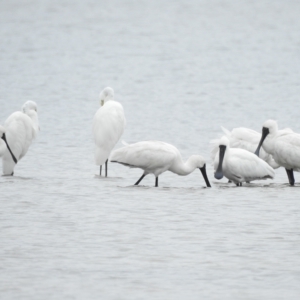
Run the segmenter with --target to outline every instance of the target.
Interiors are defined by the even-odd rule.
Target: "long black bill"
[[[269,129],[265,127],[263,127],[262,132],[262,136],[258,146],[255,152],[255,153],[259,158],[259,155],[260,149],[266,137],[269,133]]]
[[[224,157],[226,149],[226,146],[224,145],[220,145],[219,148],[220,148],[219,151],[219,164],[217,169],[214,175],[215,178],[219,180],[223,178],[223,174],[222,167]]]
[[[5,133],[3,133],[2,138],[5,142],[8,149],[15,163],[17,164],[17,160],[13,153],[12,152],[10,148],[6,139],[6,137]]]
[[[206,183],[207,187],[211,187],[210,183],[207,176],[206,169],[206,165],[204,164],[205,165],[201,168],[199,168]]]

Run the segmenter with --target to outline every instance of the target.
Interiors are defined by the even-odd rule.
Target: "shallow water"
[[[299,183],[289,188],[284,170],[276,170],[276,180],[259,181],[239,187],[215,180],[209,158],[209,141],[221,135],[220,125],[230,129],[240,126],[261,130],[262,123],[269,118],[278,120],[280,128],[289,127],[300,133],[299,111],[300,41],[299,3],[295,1],[246,1],[242,3],[234,1],[122,1],[13,1],[0,2],[0,77],[0,117],[1,123],[29,98],[37,102],[41,130],[37,139],[15,169],[15,177],[0,177],[1,206],[0,295],[5,299],[300,299],[300,224]],[[137,188],[132,184],[141,176],[141,171],[109,163],[109,178],[100,178],[93,162],[92,118],[99,105],[98,93],[107,85],[115,89],[115,98],[123,104],[128,123],[123,138],[127,142],[154,139],[166,141],[178,147],[186,160],[191,154],[201,154],[208,159],[207,170],[213,188],[207,189],[199,170],[184,178],[165,172],[159,179],[160,188],[154,188],[154,177],[149,174]],[[295,177],[298,183],[300,176],[296,172]]]

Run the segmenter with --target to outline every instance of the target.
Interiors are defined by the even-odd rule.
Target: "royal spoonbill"
[[[235,148],[230,148],[230,143],[227,137],[223,136],[219,142],[219,151],[214,160],[215,178],[219,180],[224,176],[235,183],[237,186],[241,186],[243,182],[249,182],[255,180],[260,180],[269,178],[273,179],[275,174],[273,168],[264,161],[255,155],[255,154],[243,149]]]
[[[261,138],[261,134],[258,132],[251,129],[246,128],[242,127],[234,128],[231,132],[222,126],[221,128],[225,135],[229,140],[230,148],[240,148],[248,151],[254,153]],[[265,161],[274,169],[281,167],[276,163],[271,155],[267,153],[262,149],[260,152],[259,157]],[[214,161],[217,154],[219,150],[219,139],[215,139],[210,142],[212,144],[211,159]]]
[[[39,124],[37,112],[37,104],[33,101],[27,101],[22,108],[23,112],[17,111],[10,115],[7,119],[4,124],[5,129],[4,138],[2,137],[6,144],[7,148],[2,159],[3,175],[13,175],[15,166],[20,159],[25,156],[34,138],[36,137],[39,130]]]
[[[261,146],[268,153],[272,155],[274,159],[278,164],[286,169],[286,171],[290,185],[293,186],[295,182],[293,171],[300,172],[300,134],[285,130],[278,130],[278,126],[276,121],[272,120],[267,120],[263,125],[261,139],[259,143],[255,154],[258,155],[260,154]]]
[[[184,176],[189,174],[199,167],[208,188],[211,187],[206,172],[206,166],[204,158],[199,155],[193,155],[185,162],[184,162],[178,149],[172,145],[161,141],[143,141],[134,144],[130,144],[114,151],[110,157],[110,161],[122,164],[131,168],[140,168],[144,170],[143,174],[135,184],[138,185],[147,174],[154,174],[155,178],[155,187],[158,187],[158,176],[166,171],[170,171],[179,175]]]
[[[100,94],[100,101],[101,107],[97,111],[94,117],[93,122],[93,135],[96,147],[95,152],[95,161],[96,165],[100,165],[100,177],[102,170],[102,166],[105,162],[105,175],[107,178],[107,164],[110,153],[119,140],[124,131],[126,123],[124,112],[122,105],[118,102],[114,100],[114,92],[112,88],[106,87]]]

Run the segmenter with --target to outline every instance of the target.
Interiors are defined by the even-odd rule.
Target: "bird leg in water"
[[[134,185],[138,185],[142,180],[145,176],[145,174],[143,174],[140,178]]]
[[[287,170],[289,169],[286,169],[287,177],[288,175],[289,182],[291,186],[294,186],[295,181],[293,171],[293,169]]]
[[[100,165],[100,175],[101,177],[102,169],[102,165]]]
[[[105,177],[107,177],[107,170],[108,158],[105,163]]]
[[[237,183],[236,186],[242,186],[242,185],[241,181],[240,183]]]
[[[155,187],[158,187],[158,177],[156,177],[155,183]]]

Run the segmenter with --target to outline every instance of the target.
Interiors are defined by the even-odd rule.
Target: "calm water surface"
[[[300,3],[296,1],[130,1],[54,1],[11,0],[0,2],[0,119],[2,123],[29,98],[38,103],[41,132],[37,139],[15,169],[15,177],[0,177],[0,275],[0,299],[300,299],[300,182],[292,188],[287,185],[287,177],[283,169],[276,170],[276,179],[251,183],[240,188],[214,179],[209,157],[209,141],[221,135],[220,125],[229,129],[242,126],[260,131],[262,123],[269,118],[278,120],[280,128],[289,127],[300,133],[299,111],[300,79]],[[123,138],[127,142],[156,139],[177,145],[185,159],[194,154],[201,154],[208,159],[208,175],[213,188],[207,189],[199,170],[184,178],[168,172],[160,176],[160,188],[154,188],[154,176],[147,176],[139,188],[132,185],[143,172],[109,164],[109,178],[100,178],[93,161],[92,118],[99,105],[99,92],[106,86],[114,87],[116,99],[123,104],[128,123]],[[296,181],[300,181],[300,175],[295,173]]]

